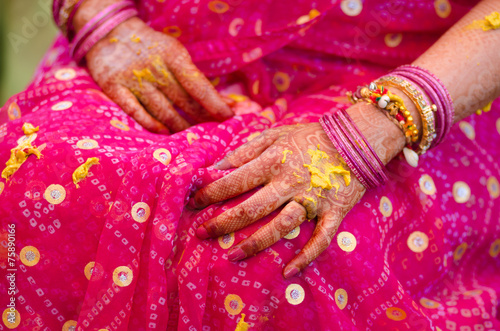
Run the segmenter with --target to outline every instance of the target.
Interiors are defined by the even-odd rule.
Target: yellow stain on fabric
[[[30,135],[34,133],[39,131],[39,126],[35,127],[31,124],[26,122],[26,123],[23,124],[22,129],[25,135]]]
[[[323,151],[321,151],[319,145],[316,150],[308,149],[307,153],[311,156],[311,163],[302,165],[309,170],[311,177],[311,188],[319,188],[328,190],[335,188],[336,194],[341,185],[334,175],[342,176],[347,187],[351,181],[350,171],[346,170],[341,164],[337,166],[328,161],[330,157]]]
[[[35,154],[39,160],[42,154],[38,148],[31,145],[31,141],[28,139],[17,146],[11,150],[11,155],[9,159],[6,163],[6,168],[2,172],[2,178],[7,179],[15,173],[27,159],[29,155]]]
[[[141,88],[143,87],[142,83],[143,79],[146,81],[153,83],[157,82],[157,80],[156,78],[149,68],[145,68],[141,70],[139,70],[133,69],[133,74],[137,79]]]
[[[81,187],[77,184],[82,180],[85,179],[88,175],[89,170],[92,165],[100,164],[99,163],[99,159],[96,157],[91,157],[93,158],[88,158],[86,162],[78,167],[73,173],[72,176],[73,181],[77,188]]]
[[[249,325],[248,323],[244,321],[244,319],[246,316],[245,314],[241,314],[241,318],[237,325],[235,329],[235,331],[247,331],[249,329]]]
[[[498,12],[493,12],[489,15],[485,16],[484,20],[475,20],[465,28],[469,29],[481,29],[484,31],[494,30],[500,28],[500,13]]]
[[[286,161],[287,154],[293,154],[293,152],[287,149],[286,149],[281,153],[283,153],[283,157],[281,161],[281,162],[283,165]]]

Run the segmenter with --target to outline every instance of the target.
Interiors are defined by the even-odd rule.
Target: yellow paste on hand
[[[118,39],[116,38],[110,38],[109,41],[110,43],[114,43],[118,42]]]
[[[141,70],[137,70],[133,69],[133,73],[139,82],[139,84],[141,88],[143,87],[142,82],[143,78],[146,81],[153,83],[157,82],[156,78],[149,68],[145,68]]]
[[[248,323],[244,321],[244,319],[246,315],[244,314],[242,314],[242,316],[236,327],[235,331],[247,331],[249,327],[249,325]]]
[[[76,188],[79,188],[78,182],[79,182],[84,179],[88,176],[89,169],[92,165],[99,164],[99,159],[96,157],[91,157],[93,158],[88,158],[86,162],[78,167],[73,173],[72,176],[73,181],[76,186]]]
[[[484,31],[499,29],[500,27],[500,13],[498,12],[493,12],[489,15],[485,16],[485,20],[474,20],[471,24],[466,27],[469,29],[481,29]]]
[[[293,154],[293,152],[289,150],[285,149],[282,153],[283,153],[283,157],[281,162],[283,165],[286,161],[286,158],[287,154]]]
[[[137,43],[138,43],[142,40],[139,39],[141,38],[135,35],[134,33],[131,37],[131,41]]]
[[[36,127],[36,128],[31,124],[26,122],[26,123],[23,124],[22,129],[25,135],[30,135],[34,133],[39,131],[39,126]]]
[[[6,163],[6,168],[2,172],[2,178],[7,179],[14,174],[27,159],[30,154],[35,154],[39,160],[42,154],[36,147],[32,146],[30,141],[26,140],[25,142],[21,143],[16,147],[11,150],[11,156]]]
[[[311,164],[303,164],[303,166],[309,170],[311,177],[311,189],[316,187],[327,190],[334,188],[337,194],[340,184],[335,177],[335,175],[342,176],[347,187],[350,183],[351,179],[350,172],[341,165],[336,166],[328,161],[330,157],[325,152],[321,151],[318,144],[318,148],[315,150],[308,149],[307,153],[311,156]]]

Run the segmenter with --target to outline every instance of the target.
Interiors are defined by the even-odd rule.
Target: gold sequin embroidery
[[[273,83],[276,88],[279,92],[283,92],[287,90],[289,88],[290,84],[290,78],[288,74],[284,72],[276,72],[273,78]]]
[[[131,213],[133,219],[138,222],[141,223],[146,222],[150,215],[150,208],[147,203],[141,202],[139,202],[133,205]]]
[[[240,296],[239,296],[235,294],[228,294],[225,299],[224,302],[225,307],[227,312],[232,315],[236,315],[240,314],[243,308],[243,302]]]
[[[208,3],[208,8],[213,12],[220,14],[224,13],[229,10],[229,5],[223,1],[215,0]]]
[[[77,147],[80,149],[88,150],[97,148],[99,147],[98,142],[92,139],[82,139],[77,142]]]
[[[19,312],[16,310],[14,308],[12,312],[11,308],[8,308],[3,311],[2,318],[4,325],[9,329],[14,329],[18,327],[21,321],[21,317]]]
[[[419,231],[414,231],[416,232],[411,233],[407,240],[407,244],[410,249],[411,250],[416,253],[420,253],[424,251],[428,248],[429,240],[428,236],[424,233]]]
[[[379,208],[379,209],[383,216],[388,217],[392,215],[393,209],[392,202],[385,196],[383,196],[380,201]]]
[[[14,102],[9,105],[7,113],[8,113],[9,120],[13,120],[17,119],[21,117],[21,112],[20,108],[17,104],[17,103]]]
[[[420,299],[420,304],[424,307],[431,309],[435,309],[439,307],[440,305],[439,303],[433,300],[424,297]]]
[[[459,126],[461,130],[470,140],[474,140],[475,138],[475,131],[473,126],[469,123],[465,121],[463,121],[459,123]]]
[[[360,14],[363,8],[362,2],[359,0],[342,0],[340,6],[343,13],[349,16],[356,16]]]
[[[300,233],[300,225],[292,230],[285,236],[283,237],[286,239],[292,239],[297,238]]]
[[[441,18],[446,18],[450,15],[451,11],[451,6],[448,0],[435,0],[434,3],[434,7],[437,15]]]
[[[456,202],[459,203],[464,203],[468,201],[471,195],[471,191],[469,185],[462,181],[458,181],[454,183],[453,188],[453,196]]]
[[[286,298],[289,303],[293,305],[297,305],[301,303],[302,303],[305,298],[305,292],[303,288],[298,284],[291,284],[289,285],[288,285],[285,292]]]
[[[20,259],[23,264],[27,266],[35,266],[40,260],[40,253],[38,249],[36,247],[32,246],[27,246],[23,247],[19,254]]]
[[[71,107],[72,107],[73,103],[70,101],[62,101],[52,106],[51,109],[54,111],[60,111],[68,109]]]
[[[235,239],[235,235],[234,232],[232,233],[226,234],[218,238],[218,242],[221,248],[226,249],[230,248],[234,243]]]
[[[401,42],[403,38],[403,35],[400,33],[389,33],[385,35],[384,40],[386,46],[393,48],[398,46]]]
[[[489,255],[494,258],[495,258],[499,255],[500,251],[500,239],[496,239],[491,245],[489,251]]]
[[[436,188],[433,179],[429,175],[425,174],[420,177],[419,182],[420,189],[427,195],[432,195],[436,193]]]
[[[468,247],[468,244],[465,242],[464,242],[458,246],[454,252],[453,257],[454,255],[454,260],[457,261],[461,259],[465,253]]]
[[[69,320],[65,322],[62,328],[62,331],[75,331],[77,326],[77,321],[73,320]]]
[[[194,133],[190,132],[188,133],[187,134],[187,138],[189,145],[193,144],[194,141],[199,139],[199,137]]]
[[[133,279],[133,273],[131,269],[125,266],[118,266],[113,272],[113,280],[115,284],[121,287],[125,287],[131,284],[131,283]]]
[[[488,178],[487,183],[487,188],[491,198],[494,199],[498,198],[500,195],[500,188],[499,183],[496,177],[492,176]]]
[[[346,291],[344,289],[340,288],[336,290],[334,295],[335,297],[335,301],[339,309],[343,310],[346,306],[348,301],[348,295]]]
[[[171,160],[171,155],[170,151],[164,148],[160,148],[156,150],[155,150],[153,154],[153,157],[157,160],[164,164],[165,166],[169,164]]]
[[[401,321],[405,319],[406,317],[406,312],[403,310],[399,308],[395,307],[391,307],[386,310],[386,314],[389,319],[396,321]]]
[[[130,130],[129,126],[128,126],[122,122],[117,120],[111,120],[110,123],[113,127],[117,128],[123,131],[128,131]]]
[[[64,68],[64,69],[57,70],[54,76],[57,79],[61,81],[67,81],[73,79],[76,75],[76,71],[70,68]]]
[[[53,184],[48,186],[46,190],[45,189],[44,197],[49,203],[54,204],[59,204],[63,202],[66,196],[66,192],[63,186],[57,184]]]
[[[349,232],[343,231],[345,232],[340,232],[337,237],[337,242],[340,248],[344,251],[348,252],[352,252],[355,248],[357,245],[357,241],[353,234]]]
[[[5,183],[4,182],[0,182],[0,196],[3,192],[5,187]]]

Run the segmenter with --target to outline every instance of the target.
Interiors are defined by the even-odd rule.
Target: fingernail
[[[228,254],[228,257],[230,261],[236,261],[245,258],[246,256],[245,252],[239,247],[234,247],[236,248],[231,249]]]
[[[209,235],[206,229],[202,224],[196,231],[196,234],[198,238],[203,240],[209,238]]]
[[[299,272],[299,269],[295,267],[290,267],[284,271],[284,275],[285,279],[291,278]]]
[[[226,170],[232,167],[231,163],[224,158],[224,159],[215,164],[214,168],[220,170]]]

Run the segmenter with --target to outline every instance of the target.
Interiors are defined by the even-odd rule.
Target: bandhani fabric
[[[0,163],[5,165],[13,148],[28,141],[42,153],[39,159],[32,154],[8,180],[0,179],[0,271],[3,280],[10,269],[16,269],[16,324],[7,320],[7,281],[0,282],[3,329],[16,327],[20,330],[234,330],[244,313],[251,330],[499,330],[500,256],[499,161],[500,121],[499,102],[494,102],[490,113],[470,117],[455,125],[445,143],[424,155],[418,168],[411,168],[399,157],[388,165],[392,178],[385,186],[369,191],[345,218],[331,246],[297,276],[284,280],[282,270],[313,234],[314,221],[306,222],[267,250],[237,263],[228,262],[227,250],[275,216],[279,210],[241,231],[201,242],[194,233],[201,223],[248,198],[254,191],[198,211],[187,206],[193,191],[231,172],[214,170],[211,166],[229,152],[272,126],[317,121],[322,114],[346,107],[345,92],[380,75],[399,64],[411,62],[474,5],[475,1],[370,1],[352,0],[336,1],[226,0],[164,1],[144,0],[137,2],[142,17],[152,28],[178,37],[221,93],[244,96],[236,116],[222,123],[203,123],[169,136],[147,132],[101,92],[84,67],[79,67],[69,58],[67,41],[59,36],[45,56],[27,90],[14,96],[0,109]],[[15,224],[16,265],[7,265],[8,231]],[[72,175],[88,158],[98,158],[98,163],[91,166],[76,187]],[[40,130],[27,136],[21,128],[27,122]]]

